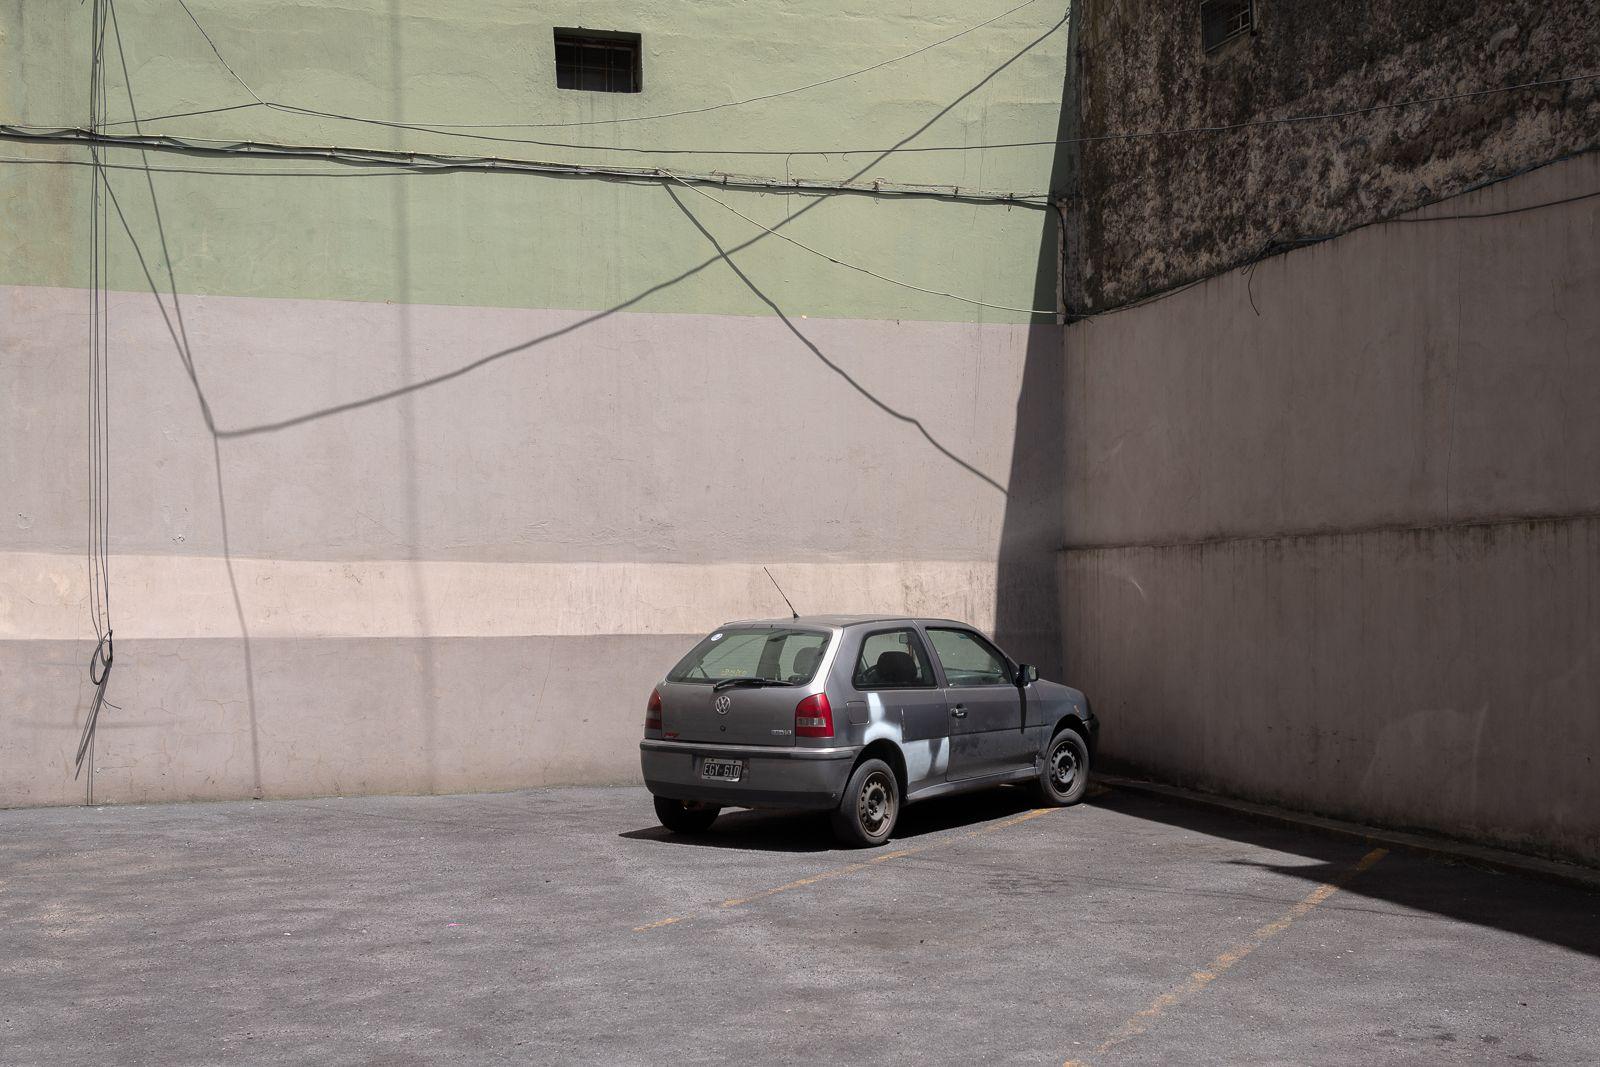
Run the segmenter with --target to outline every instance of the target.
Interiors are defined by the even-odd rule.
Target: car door
[[[929,625],[924,628],[946,679],[944,693],[950,719],[950,753],[946,780],[959,781],[1015,769],[1032,757],[1024,727],[1022,701],[1008,659],[977,632],[961,627]]]
[[[871,630],[862,636],[852,670],[852,685],[856,692],[850,702],[865,704],[867,721],[884,723],[897,732],[906,762],[908,792],[921,785],[944,780],[948,759],[948,711],[944,693],[940,686],[924,643],[913,626],[902,624]]]

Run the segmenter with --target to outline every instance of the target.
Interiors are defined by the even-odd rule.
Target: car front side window
[[[897,629],[870,634],[863,639],[853,678],[853,686],[860,691],[909,688],[932,688],[935,684],[932,668],[922,644],[912,629]]]
[[[1013,684],[1010,668],[1004,657],[988,642],[970,631],[929,627],[927,632],[950,687],[969,687]]]

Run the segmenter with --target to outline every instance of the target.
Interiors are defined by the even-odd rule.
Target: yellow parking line
[[[804,878],[773,888],[757,892],[748,897],[724,900],[718,907],[729,908],[741,906],[752,901],[848,874],[865,868],[868,864],[863,862]]]
[[[957,843],[1013,826],[1061,810],[1057,808],[1041,808],[1032,810],[1016,817],[929,844],[880,854],[870,859],[823,872],[739,898],[725,899],[716,906],[717,910],[735,908],[785,892],[855,873],[882,862],[948,847]],[[635,927],[633,932],[642,932],[681,921],[692,916],[680,916]]]
[[[1147,1007],[1133,1016],[1095,1048],[1094,1055],[1103,1055],[1119,1045],[1143,1033],[1167,1010],[1201,991],[1267,941],[1289,927],[1294,922],[1331,897],[1356,876],[1369,869],[1387,854],[1387,849],[1377,847],[1337,878],[1319,886],[1277,919],[1257,929],[1248,940],[1215,958],[1206,970],[1196,971],[1185,981],[1159,997]],[[1088,1067],[1084,1061],[1067,1059],[1063,1067]]]

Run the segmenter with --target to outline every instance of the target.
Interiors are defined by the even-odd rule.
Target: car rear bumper
[[[860,748],[852,746],[818,749],[709,744],[646,739],[640,742],[641,763],[646,786],[652,794],[666,798],[736,807],[806,810],[828,810],[837,806]],[[707,757],[744,760],[743,773],[739,782],[709,781],[700,778],[702,762]]]

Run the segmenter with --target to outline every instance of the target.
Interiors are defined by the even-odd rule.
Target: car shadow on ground
[[[871,850],[859,850],[840,844],[833,835],[826,813],[741,810],[725,810],[707,832],[693,835],[677,834],[660,825],[619,833],[622,838],[678,845],[787,853],[858,852],[869,855]],[[932,799],[905,806],[891,841],[907,841],[938,832],[966,828],[1008,818],[1032,809],[1037,804],[1026,790],[1010,787],[1000,787],[967,794]]]
[[[1253,867],[1313,884],[1341,881],[1344,893],[1543,941],[1600,958],[1600,893],[1527,876],[1424,856],[1398,849],[1358,877],[1345,879],[1354,863],[1376,845],[1256,821],[1235,814],[1175,802],[1115,788],[1089,797],[1088,804],[1124,815],[1277,852],[1305,857],[1313,863],[1272,862],[1270,857],[1226,860],[1230,865]]]

